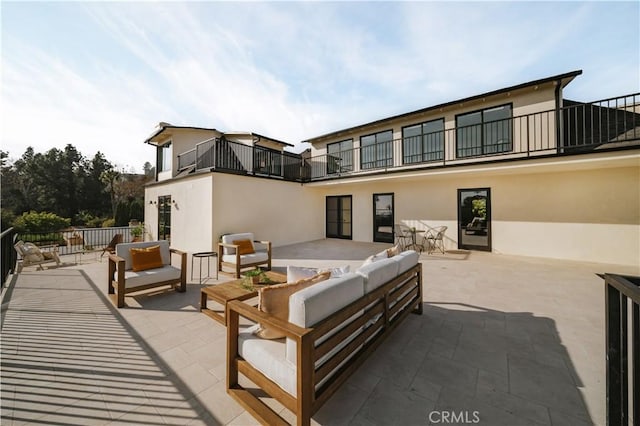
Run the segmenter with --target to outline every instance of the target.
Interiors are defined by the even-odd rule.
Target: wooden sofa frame
[[[253,243],[266,244],[268,259],[263,261],[241,265],[240,262],[239,245],[236,245],[222,242],[218,243],[218,272],[223,274],[232,275],[236,278],[240,278],[241,269],[266,265],[267,270],[271,270],[272,260],[271,256],[272,250],[270,241],[253,240]],[[235,263],[223,261],[223,252],[224,248],[234,249],[236,258]],[[223,266],[234,268],[234,272],[229,272],[223,271]]]
[[[283,425],[288,423],[253,393],[239,384],[239,372],[245,376],[266,393],[277,400],[297,416],[297,425],[309,425],[311,418],[319,409],[410,312],[422,315],[422,269],[420,263],[323,320],[312,328],[303,328],[261,312],[257,308],[239,301],[229,302],[226,309],[228,331],[227,350],[227,392],[261,423],[267,425]],[[292,396],[242,358],[238,352],[238,340],[240,316],[281,331],[296,342],[297,373],[297,397]],[[349,336],[368,325],[373,320],[377,321],[365,328],[359,335],[320,366],[316,367],[316,361],[328,354]],[[353,321],[320,344],[314,343],[346,321]],[[350,318],[362,310],[363,315],[354,320]],[[321,387],[317,385],[328,377]]]
[[[186,292],[187,253],[177,249],[169,248],[170,255],[174,254],[180,256],[181,270],[180,278],[176,279],[163,281],[127,288],[126,289],[125,270],[125,260],[114,254],[110,254],[108,260],[108,293],[112,296],[115,292],[116,298],[116,305],[119,309],[125,306],[124,298],[126,294],[140,291],[161,286],[170,285],[179,292]]]

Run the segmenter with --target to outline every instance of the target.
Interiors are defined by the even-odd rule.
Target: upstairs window
[[[415,125],[409,126],[403,128],[403,163],[408,164],[425,162],[442,160],[444,156],[444,119],[438,119]]]
[[[371,135],[360,137],[361,152],[361,169],[368,169],[388,167],[393,166],[393,148],[392,144],[393,138],[391,129]]]
[[[170,171],[172,168],[172,155],[171,142],[169,142],[159,147],[158,148],[158,156],[157,160],[158,168],[159,172]]]
[[[333,174],[353,171],[353,138],[339,142],[333,143],[327,145],[327,174]]]
[[[458,158],[470,157],[507,152],[512,151],[512,106],[508,104],[456,116],[456,152]]]

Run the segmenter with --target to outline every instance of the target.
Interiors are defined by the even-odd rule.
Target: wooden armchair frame
[[[170,285],[179,292],[186,292],[187,253],[176,249],[170,248],[170,254],[180,256],[181,260],[181,264],[180,268],[181,272],[180,277],[177,279],[162,281],[134,287],[126,288],[125,269],[125,259],[114,254],[109,254],[108,265],[108,278],[109,282],[108,289],[108,293],[112,296],[115,292],[116,300],[116,305],[119,309],[125,306],[124,298],[126,294],[160,286]]]
[[[271,270],[272,260],[272,247],[270,241],[253,240],[253,243],[261,244],[266,246],[268,258],[266,260],[253,263],[241,264],[240,261],[239,245],[236,245],[222,242],[218,243],[218,273],[229,274],[236,276],[234,278],[240,278],[240,273],[242,269],[261,266],[262,265],[266,265],[267,270]],[[235,263],[223,261],[224,248],[235,249]],[[223,270],[223,266],[234,268],[234,272],[227,272]]]
[[[326,318],[312,328],[303,328],[261,312],[257,308],[240,301],[230,301],[226,307],[227,327],[227,392],[261,423],[267,425],[284,425],[289,424],[253,393],[239,384],[239,373],[243,375],[269,395],[277,400],[296,415],[298,425],[309,425],[311,417],[337,390],[409,313],[422,314],[422,268],[420,263],[368,294]],[[296,343],[296,397],[292,396],[241,357],[238,352],[238,341],[240,316],[282,332]],[[355,332],[365,329],[321,365],[316,368],[316,362],[329,353]],[[335,334],[330,334],[345,321],[350,323]],[[365,313],[355,319],[350,318],[361,311]],[[327,339],[316,345],[326,335],[331,335]],[[328,378],[323,384],[318,384]]]

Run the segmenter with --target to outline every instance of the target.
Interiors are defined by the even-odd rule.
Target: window
[[[500,106],[456,116],[456,141],[457,157],[468,157],[512,151],[512,105],[503,105]]]
[[[403,163],[407,164],[442,160],[444,152],[444,119],[438,119],[427,122],[403,128]]]
[[[360,137],[361,153],[361,169],[369,169],[374,168],[389,167],[393,165],[392,130],[381,132],[371,135]]]
[[[158,156],[157,160],[158,168],[160,172],[165,171],[170,171],[172,167],[172,155],[171,142],[169,142],[159,147],[158,148]]]
[[[333,143],[327,145],[327,173],[330,174],[353,171],[353,138],[339,142]]]

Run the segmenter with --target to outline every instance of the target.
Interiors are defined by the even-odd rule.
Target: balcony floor
[[[639,268],[499,255],[479,252],[451,252],[444,255],[421,255],[424,278],[424,315],[410,315],[313,418],[314,423],[325,425],[413,425],[442,424],[445,416],[454,413],[458,420],[474,420],[476,414],[485,425],[605,424],[604,285],[597,273],[640,274]],[[3,425],[26,424],[166,424],[251,425],[257,422],[225,393],[225,328],[198,311],[199,285],[191,282],[185,295],[162,290],[126,298],[128,308],[116,310],[106,296],[107,263],[87,260],[80,264],[35,271],[33,266],[10,278],[2,303],[1,392]],[[274,249],[275,268],[290,264],[311,266],[346,265],[356,269],[367,255],[379,251],[384,245],[335,240],[325,240]],[[285,409],[282,416],[294,420]]]

